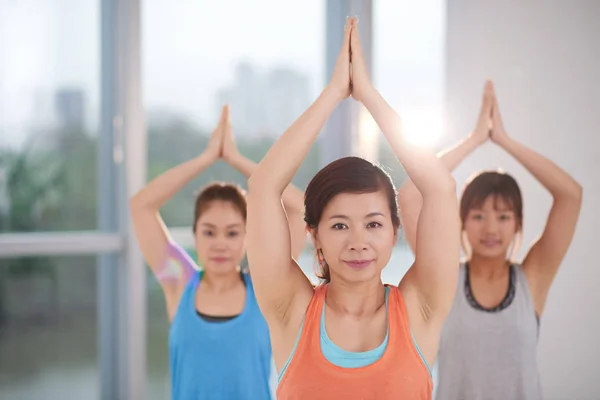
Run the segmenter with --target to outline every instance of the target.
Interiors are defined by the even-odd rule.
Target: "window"
[[[49,2],[27,0],[0,2],[0,121],[0,232],[87,230],[96,228],[97,142],[99,120],[99,81],[100,33],[99,0]]]
[[[246,1],[213,1],[177,2],[156,0],[143,5],[143,88],[148,134],[148,180],[176,165],[197,156],[203,151],[216,124],[223,104],[230,104],[233,130],[239,150],[248,158],[259,162],[276,138],[313,102],[324,85],[325,3],[319,0],[292,3],[273,0]],[[148,284],[148,350],[149,398],[164,399],[169,392],[168,379],[168,327],[163,294],[151,275]],[[175,196],[160,212],[169,227],[179,227],[188,234],[192,223],[194,194],[200,187],[214,180],[234,182],[246,186],[245,178],[223,162],[219,161]],[[303,189],[320,167],[319,148],[317,143],[293,181]]]
[[[99,397],[99,383],[97,341],[98,334],[97,311],[97,256],[54,257],[28,257],[0,259],[0,367],[0,398],[8,400],[47,398],[66,398],[95,399]]]

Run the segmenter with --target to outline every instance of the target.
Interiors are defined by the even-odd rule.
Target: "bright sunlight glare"
[[[441,110],[433,107],[419,107],[417,108],[405,108],[401,114],[404,131],[408,140],[413,144],[420,147],[433,147],[442,136],[444,131],[444,122]]]

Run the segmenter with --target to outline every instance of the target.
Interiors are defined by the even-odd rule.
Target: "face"
[[[329,267],[332,279],[340,279],[349,283],[356,283],[380,278],[382,269],[386,266],[391,256],[392,250],[396,240],[396,231],[393,226],[389,207],[384,193],[380,191],[375,193],[357,194],[342,193],[333,198],[326,207],[323,213],[317,229],[313,234],[316,249],[321,249]]]
[[[238,209],[230,202],[216,200],[212,202],[201,214],[197,222],[195,239],[198,256],[200,263],[207,272],[217,274],[227,274],[235,271],[242,261],[245,250],[245,224],[242,216]]]
[[[506,258],[508,250],[515,237],[518,227],[514,212],[510,208],[506,201],[499,197],[489,196],[480,207],[472,208],[467,215],[465,220],[464,227],[472,253],[478,256],[488,258]]]

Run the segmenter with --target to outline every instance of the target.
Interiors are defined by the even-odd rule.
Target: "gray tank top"
[[[537,365],[537,357],[536,352],[539,322],[536,316],[526,277],[520,265],[511,265],[509,291],[501,304],[493,309],[485,309],[477,303],[471,293],[466,265],[461,265],[459,272],[459,282],[455,299],[442,331],[438,361],[439,378],[436,393],[436,400],[541,400],[542,396]]]

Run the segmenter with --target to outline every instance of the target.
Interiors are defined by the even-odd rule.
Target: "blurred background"
[[[225,103],[230,104],[234,131],[240,152],[258,162],[278,136],[310,105],[327,82],[338,53],[346,15],[359,15],[362,39],[375,85],[404,118],[411,140],[437,150],[465,136],[474,126],[486,77],[494,80],[508,133],[557,162],[584,186],[584,208],[576,237],[551,292],[542,325],[538,355],[546,399],[596,399],[600,389],[597,373],[600,321],[592,304],[600,304],[600,279],[594,247],[599,217],[593,206],[600,203],[600,141],[595,112],[600,109],[600,3],[589,0],[491,3],[462,0],[312,0],[294,1],[260,0],[0,0],[0,399],[169,399],[168,326],[162,292],[152,275],[147,273],[128,220],[127,199],[148,181],[166,170],[201,153]],[[375,126],[358,104],[348,101],[339,106],[293,181],[302,189],[324,164],[343,155],[358,154],[380,161],[400,186],[405,175]],[[459,189],[471,173],[483,168],[502,168],[518,178],[525,196],[525,243],[540,233],[552,199],[516,162],[488,143],[455,172]],[[176,196],[161,213],[177,240],[194,255],[191,229],[194,191],[210,181],[223,180],[246,185],[243,177],[221,161]],[[386,282],[398,282],[413,259],[402,239],[383,275]],[[299,260],[306,273],[313,276],[315,263],[309,250]]]

